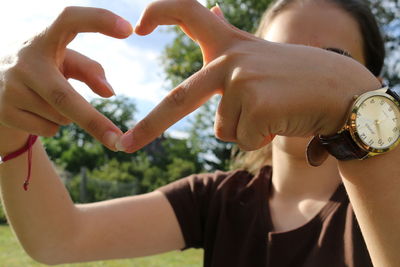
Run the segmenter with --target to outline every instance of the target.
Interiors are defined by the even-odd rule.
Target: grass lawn
[[[58,265],[64,267],[104,267],[102,266],[111,267],[123,267],[127,266],[148,267],[156,267],[160,266],[165,267],[202,267],[202,260],[203,252],[200,250],[188,250],[184,252],[172,252],[156,256],[127,260],[122,260],[102,261],[90,263],[74,264]],[[0,266],[13,267],[29,267],[33,266],[38,267],[47,265],[40,264],[31,259],[23,250],[15,237],[11,231],[10,227],[6,225],[0,225]]]

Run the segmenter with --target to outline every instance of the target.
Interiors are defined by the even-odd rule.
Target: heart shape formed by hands
[[[203,68],[176,87],[142,120],[124,134],[108,119],[97,111],[74,90],[65,78],[73,78],[83,81],[101,96],[112,96],[112,90],[104,78],[104,72],[99,64],[66,47],[79,32],[98,32],[117,38],[127,38],[133,30],[129,23],[116,15],[104,9],[78,7],[67,8],[48,29],[28,42],[6,66],[7,77],[0,80],[3,84],[0,108],[11,112],[1,112],[0,123],[15,128],[39,135],[50,136],[56,132],[59,126],[73,121],[110,149],[131,152],[136,151],[156,138],[169,127],[204,103],[215,94],[222,95],[216,115],[215,126],[215,136],[225,141],[236,142],[243,150],[254,150],[266,145],[277,135],[304,137],[319,134],[329,135],[336,132],[343,125],[348,107],[354,95],[381,87],[380,83],[364,66],[352,59],[321,49],[304,46],[272,43],[235,28],[225,20],[219,8],[207,9],[195,0],[159,0],[148,5],[135,29],[136,34],[148,35],[159,25],[179,25],[185,33],[199,44],[203,55]]]

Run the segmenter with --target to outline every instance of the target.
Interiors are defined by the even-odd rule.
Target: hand
[[[95,109],[81,96],[72,87],[66,79],[70,78],[76,79],[85,83],[96,93],[104,97],[109,97],[114,94],[112,89],[106,80],[103,68],[100,64],[66,47],[80,32],[98,32],[116,38],[127,38],[132,32],[132,28],[129,23],[111,12],[102,9],[81,7],[69,7],[64,10],[50,27],[24,44],[18,52],[2,59],[0,63],[0,125],[37,135],[52,136],[57,132],[60,125],[65,125],[73,121],[109,148],[115,150],[115,140],[123,133],[114,124]]]
[[[368,90],[379,88],[379,82],[366,68],[354,60],[322,49],[303,46],[271,43],[235,28],[222,19],[220,10],[214,8],[214,14],[194,0],[162,0],[151,3],[144,12],[135,30],[137,34],[146,35],[150,33],[159,25],[177,24],[194,40],[198,42],[202,50],[204,61],[203,68],[174,89],[154,110],[123,137],[118,147],[128,152],[136,151],[159,135],[171,125],[197,108],[215,94],[222,94],[215,121],[215,134],[219,139],[238,143],[239,147],[245,150],[257,149],[270,142],[275,135],[295,136],[302,137],[317,134],[331,134],[336,132],[343,124],[353,96]]]

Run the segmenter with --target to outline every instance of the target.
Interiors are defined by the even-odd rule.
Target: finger
[[[219,104],[215,119],[214,128],[215,133],[216,137],[226,142],[236,142],[237,140],[236,131],[237,133],[237,127],[239,120],[241,112],[241,103],[239,98],[232,93],[235,91],[231,90],[225,90],[222,98]]]
[[[266,145],[272,141],[275,136],[268,131],[268,127],[264,125],[269,122],[263,121],[252,113],[247,110],[243,106],[242,112],[240,116],[237,128],[237,143],[240,149],[246,151],[251,151],[256,150]]]
[[[224,21],[227,22],[227,21],[219,5],[218,4],[210,9],[212,13],[213,12],[218,17]]]
[[[29,82],[37,93],[59,112],[76,123],[87,132],[110,149],[115,151],[115,142],[122,133],[118,127],[114,125],[111,121],[99,112],[92,106],[79,94],[71,86],[65,79],[62,74],[50,66],[44,65],[41,69],[36,72],[36,77],[32,78],[29,79]],[[45,77],[48,79],[38,79],[37,77]]]
[[[160,0],[150,4],[144,12],[135,29],[135,32],[140,35],[146,35],[150,33],[159,25],[179,25],[186,30],[184,31],[190,33],[191,37],[199,43],[204,53],[207,44],[208,44],[206,57],[212,58],[232,43],[229,37],[232,32],[231,28],[224,23],[214,14],[210,10],[203,6],[195,0]]]
[[[44,34],[44,39],[48,49],[54,52],[61,48],[65,47],[75,38],[76,34],[83,32],[98,32],[116,38],[127,38],[133,31],[133,29],[129,22],[107,10],[98,8],[82,7],[66,7],[64,10]]]
[[[182,118],[196,109],[203,104],[213,95],[217,93],[219,89],[223,87],[224,79],[225,58],[222,57],[215,60],[206,67],[193,75],[172,91],[167,97],[163,99],[159,105],[155,108],[131,130],[122,137],[118,146],[119,150],[129,152],[133,152],[141,148],[156,138],[169,127]]]
[[[26,111],[35,114],[40,117],[57,125],[66,125],[72,122],[57,111],[31,89],[23,85],[20,85],[24,88],[15,88],[13,93],[10,97],[9,101],[16,104],[15,105],[18,109]]]
[[[55,135],[59,129],[59,125],[49,121],[29,112],[22,110],[17,109],[13,109],[12,112],[7,112],[7,118],[2,119],[2,122],[5,126],[40,136],[50,137]]]
[[[116,94],[113,89],[106,79],[104,70],[102,66],[97,62],[73,50],[67,49],[65,59],[62,67],[65,78],[72,78],[83,82],[89,86],[95,93],[103,97],[110,97]]]

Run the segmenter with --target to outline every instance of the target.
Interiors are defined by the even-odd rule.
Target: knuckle
[[[153,135],[154,133],[154,128],[151,122],[146,118],[145,118],[141,120],[135,127],[137,130],[143,133],[143,135],[149,136],[150,134]]]
[[[71,123],[72,121],[65,117],[61,115],[58,115],[58,116],[57,120],[59,125],[65,126]]]
[[[251,82],[254,81],[254,75],[248,70],[244,68],[240,67],[234,67],[232,71],[228,83],[230,88],[239,89],[247,89],[251,86]]]
[[[240,149],[246,151],[252,151],[257,149],[258,147],[256,143],[255,145],[255,140],[252,139],[249,134],[246,130],[239,130],[237,134],[237,143]]]
[[[92,133],[99,133],[102,127],[101,126],[101,125],[98,120],[94,119],[90,119],[88,122],[86,127],[89,132]]]
[[[53,103],[57,106],[65,106],[68,101],[68,95],[65,91],[58,89],[54,89],[51,93],[51,99]]]
[[[58,18],[62,20],[67,19],[72,15],[75,13],[78,8],[79,7],[72,6],[68,6],[64,8],[59,15]]]
[[[105,9],[101,8],[96,8],[94,9],[93,9],[96,14],[99,18],[108,18],[107,16],[111,15],[113,14],[109,11]]]
[[[186,91],[185,87],[181,87],[183,86],[179,87],[170,92],[165,99],[166,103],[170,106],[176,107],[183,106],[185,102],[186,95]]]
[[[95,60],[91,60],[91,65],[93,72],[104,75],[105,73],[105,71],[102,65],[96,61]]]
[[[217,124],[214,125],[214,130],[216,138],[217,138],[222,141],[229,142],[233,141],[236,139],[235,135],[231,133],[222,125],[217,123]]]

